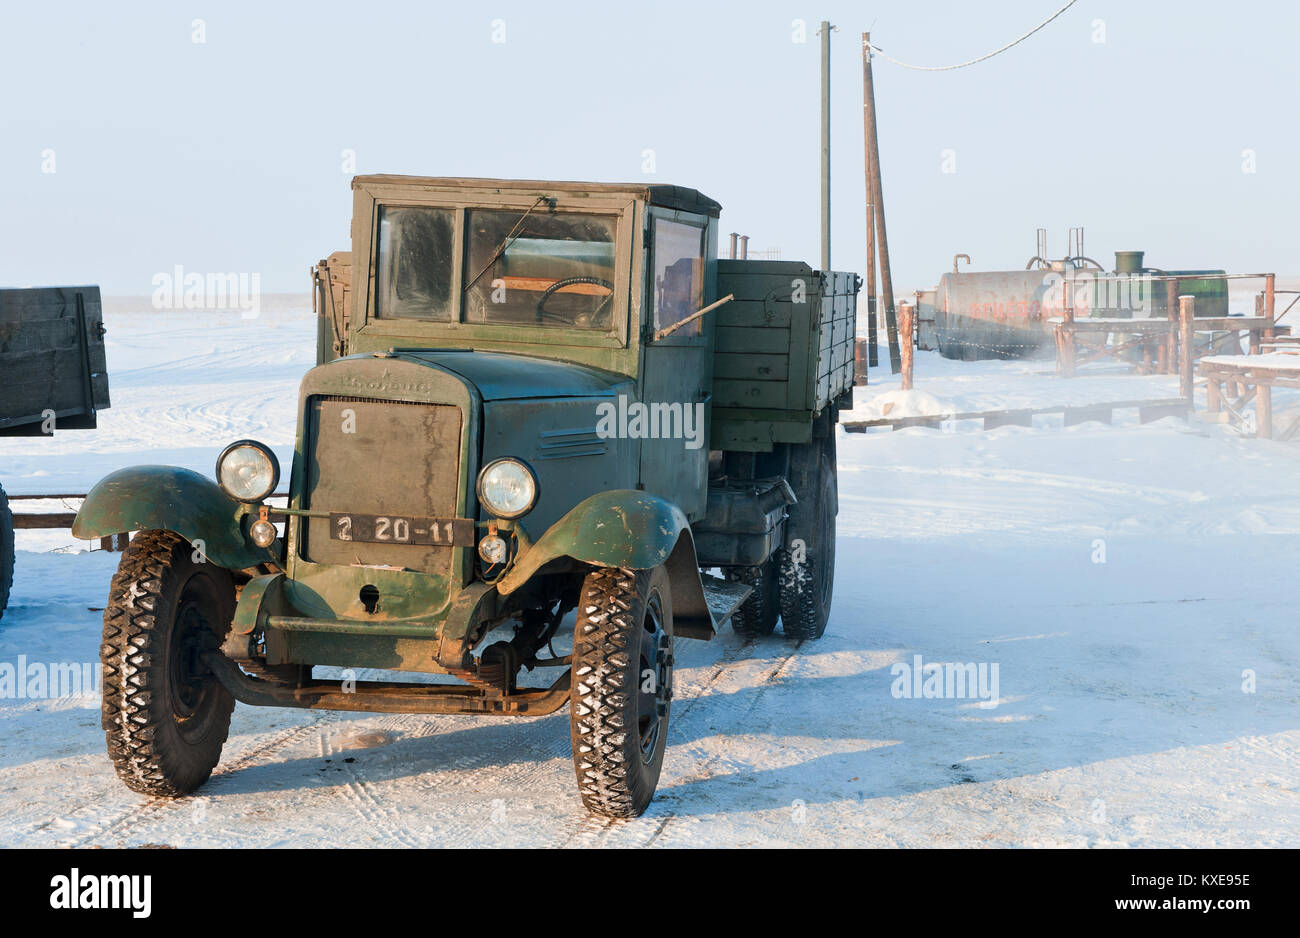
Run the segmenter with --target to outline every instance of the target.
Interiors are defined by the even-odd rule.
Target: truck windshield
[[[454,236],[454,221],[452,210],[428,207],[382,206],[380,210],[377,268],[376,315],[382,318],[409,318],[448,322],[455,318],[450,290]]]
[[[467,245],[464,274],[466,285],[464,318],[466,322],[580,328],[610,330],[614,302],[616,218],[607,216],[537,211],[522,217],[520,211],[469,210],[466,215]]]

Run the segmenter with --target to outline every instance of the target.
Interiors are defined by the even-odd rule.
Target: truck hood
[[[611,395],[616,388],[629,382],[629,377],[577,364],[511,354],[457,349],[395,350],[378,354],[382,357],[394,358],[441,369],[455,374],[475,387],[484,401],[564,397],[595,397]]]

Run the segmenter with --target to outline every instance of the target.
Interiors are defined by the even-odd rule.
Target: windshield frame
[[[636,199],[616,194],[588,195],[565,191],[449,192],[404,189],[374,192],[358,187],[354,209],[357,227],[353,234],[357,247],[365,246],[367,281],[365,291],[355,295],[362,334],[424,340],[452,340],[458,345],[472,341],[628,348],[632,295]],[[614,295],[608,330],[577,327],[479,323],[466,321],[466,284],[472,275],[465,270],[468,250],[466,224],[467,212],[475,210],[517,212],[521,217],[537,204],[540,196],[553,201],[554,208],[544,203],[532,211],[611,217],[615,225]],[[453,211],[453,242],[451,279],[452,321],[387,316],[377,317],[379,216],[383,207],[444,208]]]

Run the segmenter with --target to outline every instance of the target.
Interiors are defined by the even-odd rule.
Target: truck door
[[[645,490],[676,503],[692,520],[703,516],[706,505],[712,374],[713,317],[708,315],[656,340],[654,333],[688,317],[712,301],[716,272],[711,225],[704,216],[651,207],[647,240],[645,317],[640,388],[640,399],[648,425],[641,437],[640,483]]]

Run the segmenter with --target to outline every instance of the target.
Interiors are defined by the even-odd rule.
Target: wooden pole
[[[913,344],[914,312],[912,304],[907,302],[900,302],[899,307],[899,326],[901,345],[901,384],[902,390],[907,391],[913,389]]]
[[[1058,345],[1058,373],[1063,377],[1073,377],[1075,372],[1075,358],[1074,313],[1069,280],[1062,279],[1062,323],[1057,327]]]
[[[866,103],[870,97],[870,57],[868,45],[869,34],[863,32],[864,108],[864,154],[867,268],[866,275],[868,322],[867,350],[869,367],[878,367],[878,347],[875,230],[876,218],[874,199],[873,160],[870,143],[871,139],[870,111]]]
[[[1181,325],[1180,348],[1180,396],[1191,402],[1193,398],[1193,377],[1194,343],[1193,323],[1195,300],[1194,296],[1181,296],[1179,300],[1179,312]]]
[[[1268,325],[1264,332],[1264,338],[1270,340],[1275,337],[1274,324],[1276,320],[1275,313],[1275,293],[1276,279],[1275,274],[1269,273],[1266,278],[1265,291],[1265,315],[1268,321]]]
[[[1178,282],[1174,280],[1166,281],[1166,292],[1167,318],[1170,324],[1169,333],[1165,340],[1161,358],[1162,362],[1161,374],[1175,374],[1176,364],[1176,336],[1178,329]]]
[[[1257,438],[1272,440],[1272,422],[1271,389],[1270,385],[1258,382],[1255,387],[1256,392]]]
[[[864,106],[872,182],[870,190],[872,195],[876,220],[876,229],[883,299],[891,361],[891,373],[896,374],[901,370],[899,342],[890,266],[878,142],[878,132],[876,119],[869,39],[869,33],[864,33],[863,45],[864,67]]]

